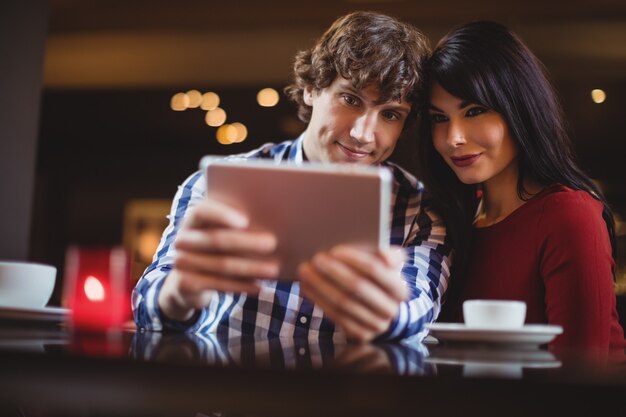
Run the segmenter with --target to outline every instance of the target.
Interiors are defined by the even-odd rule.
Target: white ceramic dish
[[[27,262],[4,261],[0,261],[0,307],[13,308],[43,308],[49,300],[52,294],[54,288],[57,269],[53,266]]]
[[[427,326],[431,335],[441,342],[469,343],[507,344],[516,345],[537,346],[548,343],[563,332],[563,327],[555,325],[526,325],[517,329],[499,329],[477,328],[469,328],[465,324],[453,323],[432,323]]]
[[[453,346],[433,346],[429,347],[429,355],[427,361],[435,363],[455,365],[493,365],[520,366],[528,368],[553,368],[561,366],[561,362],[549,351],[542,349],[525,349],[505,348],[494,346],[490,348],[465,346],[461,345],[455,345]]]
[[[526,303],[521,301],[499,300],[468,300],[463,303],[463,309],[464,321],[467,326],[473,328],[508,329],[520,329],[524,324],[526,313]]]
[[[0,319],[5,320],[18,320],[48,322],[59,322],[65,320],[69,313],[69,310],[65,308],[54,307],[36,308],[17,308],[9,307],[11,308],[0,307]]]

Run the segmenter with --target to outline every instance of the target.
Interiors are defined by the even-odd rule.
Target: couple
[[[207,196],[202,172],[194,173],[179,189],[157,253],[133,292],[133,310],[138,327],[153,330],[174,329],[204,333],[247,334],[288,337],[326,337],[363,341],[425,337],[425,325],[437,319],[443,306],[445,318],[461,322],[460,305],[468,298],[519,299],[528,304],[527,322],[561,324],[565,332],[554,341],[556,347],[578,346],[605,350],[625,347],[623,332],[618,323],[613,288],[615,241],[612,213],[600,191],[574,163],[559,106],[538,60],[513,33],[496,23],[482,22],[465,25],[446,35],[431,54],[425,37],[411,26],[379,13],[357,12],[337,19],[312,49],[298,53],[294,64],[295,82],[285,90],[299,106],[299,117],[309,125],[298,139],[264,146],[244,156],[300,163],[306,161],[381,165],[393,170],[391,249],[377,252],[342,244],[318,254],[300,266],[297,282],[272,281],[281,266],[270,258],[277,243],[272,234],[248,230],[246,215]],[[423,184],[394,164],[387,162],[402,132],[417,119],[420,112],[420,177],[429,193],[425,194]]]

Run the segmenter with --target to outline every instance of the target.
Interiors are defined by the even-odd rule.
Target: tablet
[[[278,164],[270,160],[248,160],[232,158],[223,159],[207,156],[200,162],[207,182],[207,191],[212,197],[230,204],[248,214],[253,229],[271,231],[277,236],[278,244],[276,253],[282,265],[279,279],[292,281],[297,279],[297,268],[302,261],[309,260],[316,253],[342,243],[365,245],[381,249],[389,246],[391,173],[387,168],[367,166],[309,163],[298,165],[288,163]]]

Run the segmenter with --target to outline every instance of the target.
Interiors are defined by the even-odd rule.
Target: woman
[[[501,25],[493,22],[476,22],[459,27],[441,40],[428,63],[425,89],[420,147],[420,174],[445,219],[457,255],[443,319],[462,321],[461,304],[468,299],[513,299],[527,302],[527,323],[546,323],[563,325],[564,333],[553,342],[553,348],[578,347],[603,350],[626,347],[623,330],[619,324],[615,304],[614,285],[615,227],[611,211],[602,193],[575,164],[560,105],[539,61],[517,36]]]

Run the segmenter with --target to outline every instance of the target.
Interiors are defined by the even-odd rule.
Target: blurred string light
[[[606,100],[606,94],[604,90],[600,89],[593,89],[591,92],[591,97],[593,101],[597,104],[601,104],[602,103]]]
[[[190,99],[188,95],[184,93],[178,93],[171,97],[170,106],[174,111],[182,111],[186,110],[189,106],[190,102]]]
[[[245,125],[239,122],[235,122],[231,124],[233,125],[232,126],[236,128],[237,132],[237,143],[244,141],[247,137],[248,131],[247,133],[247,129]]]
[[[219,106],[220,102],[220,98],[219,95],[213,92],[208,92],[202,95],[202,101],[200,105],[200,107],[204,110],[211,110],[215,109]]]
[[[202,101],[202,95],[199,91],[194,89],[195,90],[190,90],[186,93],[189,98],[189,103],[188,108],[198,108],[200,105]]]
[[[191,108],[200,108],[206,111],[205,117],[205,121],[207,125],[218,128],[216,132],[216,137],[219,143],[226,145],[243,142],[248,137],[248,131],[246,126],[238,121],[231,124],[226,124],[227,116],[226,112],[223,108],[219,107],[220,101],[220,96],[214,92],[210,92],[202,93],[195,88],[184,93],[180,92],[172,96],[170,105],[173,110],[178,111],[182,111]],[[259,91],[257,95],[257,100],[260,105],[266,107],[271,107],[276,105],[279,100],[279,93],[275,90],[270,88],[266,88]],[[153,241],[152,236],[146,236],[146,246]]]
[[[226,120],[227,116],[225,111],[222,108],[218,107],[216,109],[210,110],[206,113],[205,120],[206,124],[213,127],[218,127],[224,124]]]
[[[235,143],[239,143],[245,140],[247,136],[247,128],[242,123],[237,122],[230,124],[225,124],[219,127],[216,133],[216,137],[219,143],[225,145],[229,145]]]
[[[264,88],[257,93],[257,101],[260,106],[265,107],[272,107],[278,104],[279,100],[279,94],[275,89],[271,88]]]
[[[216,133],[216,138],[220,144],[227,145],[231,144],[235,142],[237,138],[237,129],[233,126],[229,124],[224,125],[220,126]]]

